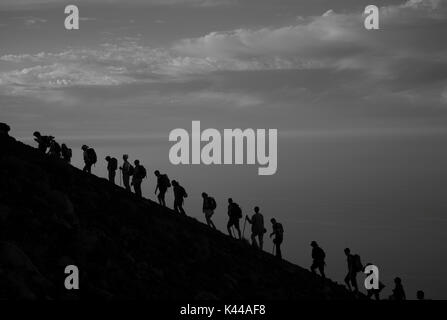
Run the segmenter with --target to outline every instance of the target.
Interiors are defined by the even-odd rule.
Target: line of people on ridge
[[[254,209],[254,213],[251,218],[246,214],[242,234],[240,227],[240,220],[243,216],[242,208],[229,197],[227,213],[229,218],[227,225],[228,234],[232,237],[242,240],[247,221],[251,226],[251,242],[254,247],[263,250],[264,240],[264,235],[267,231],[264,225],[264,218],[257,205]],[[108,180],[115,185],[116,172],[119,168],[125,190],[131,191],[131,186],[133,186],[135,194],[142,197],[141,185],[143,180],[147,177],[147,172],[144,166],[140,164],[140,160],[135,160],[133,166],[129,161],[129,157],[125,153],[122,166],[118,168],[118,159],[108,156],[104,157],[107,163]],[[168,190],[172,185],[174,196],[174,210],[178,213],[186,215],[183,207],[184,199],[188,196],[184,188],[175,179],[171,182],[167,174],[162,174],[157,170],[153,172],[157,179],[155,191],[159,204],[166,207],[165,196]],[[37,130],[33,135],[40,151],[52,157],[61,159],[70,164],[73,151],[64,144],[60,146],[52,136],[42,136]],[[363,266],[359,254],[352,254],[350,248],[344,248],[344,254],[346,255],[348,272],[343,280],[349,290],[355,293],[359,292],[357,277],[358,273],[363,272],[370,263]],[[324,271],[326,254],[316,241],[311,241],[312,250],[311,255],[313,262],[310,269],[313,274],[318,270],[323,280],[327,279]],[[278,259],[282,259],[281,247],[284,231],[282,224],[271,218],[272,230],[270,238],[274,236],[272,252]],[[211,218],[217,207],[217,202],[213,197],[204,192],[202,193],[203,203],[202,209],[207,225],[213,229],[217,229]],[[84,164],[83,172],[91,173],[91,167],[97,163],[97,155],[93,148],[82,145]],[[394,281],[395,287],[389,300],[406,300],[406,295],[400,278],[396,277]],[[367,297],[380,300],[380,293],[386,286],[379,281],[379,289],[367,289]],[[417,293],[417,300],[425,300],[425,294],[420,289]],[[6,133],[10,130],[8,126]]]

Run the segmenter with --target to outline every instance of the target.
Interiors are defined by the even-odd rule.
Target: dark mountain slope
[[[268,253],[256,251],[244,242],[234,240],[220,232],[212,231],[205,225],[191,218],[183,217],[148,200],[141,200],[101,178],[87,174],[59,160],[53,160],[34,149],[11,138],[0,138],[0,298],[47,298],[56,299],[79,298],[218,299],[232,298],[237,299],[352,299],[351,295],[341,286],[328,280],[323,287],[321,278],[315,277],[308,271],[287,262],[278,262]],[[65,277],[64,268],[70,264],[78,265],[81,273],[80,290],[66,290],[63,285]]]

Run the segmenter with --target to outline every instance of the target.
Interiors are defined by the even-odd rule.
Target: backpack
[[[276,226],[276,230],[279,234],[281,236],[283,235],[284,231],[283,227],[281,223],[277,223]]]
[[[184,198],[188,197],[188,196],[184,188],[183,187],[179,187],[181,188],[180,191],[181,189],[181,193]]]
[[[212,197],[207,198],[210,200],[208,200],[209,202],[209,206],[211,210],[215,210],[217,208],[217,204],[214,198]]]
[[[147,172],[144,166],[140,165],[139,170],[139,177],[136,177],[142,179],[146,178],[147,174]]]
[[[130,163],[127,171],[127,173],[130,177],[131,176],[134,174],[134,168]]]
[[[234,204],[232,210],[232,214],[233,216],[238,218],[242,218],[242,211],[239,205],[235,203]]]
[[[116,171],[118,167],[118,160],[115,158],[111,158],[110,163],[110,167],[111,171]]]
[[[359,272],[363,271],[364,268],[362,264],[360,256],[357,254],[356,253],[353,257],[353,268],[355,272]]]
[[[316,250],[316,256],[317,260],[321,260],[320,261],[324,260],[326,256],[324,250],[322,248],[318,247]]]
[[[73,149],[69,148],[67,150],[67,155],[68,159],[71,159],[72,157],[72,150]]]
[[[164,173],[161,177],[161,181],[160,181],[162,186],[167,188],[171,187],[171,183],[167,175],[165,174]]]
[[[89,148],[87,151],[87,155],[89,160],[92,164],[96,164],[97,160],[97,156],[95,150],[93,148]]]

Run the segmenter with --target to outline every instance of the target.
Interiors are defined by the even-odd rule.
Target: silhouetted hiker
[[[320,247],[319,246],[316,241],[312,241],[311,243],[312,251],[312,256],[313,262],[310,268],[313,273],[316,274],[316,269],[318,269],[323,279],[325,279],[325,275],[324,270],[326,264],[325,263],[325,258],[326,256],[324,250]]]
[[[0,136],[2,137],[9,136],[10,126],[8,124],[4,123],[0,123]]]
[[[208,226],[214,229],[216,229],[215,225],[211,219],[217,206],[217,204],[214,198],[208,195],[208,194],[204,192],[202,193],[203,203],[203,212],[205,215],[206,221]]]
[[[344,252],[347,257],[348,272],[344,280],[349,290],[352,291],[352,287],[353,287],[355,292],[358,292],[357,275],[357,273],[362,271],[363,267],[361,263],[360,257],[357,253],[356,255],[352,255],[349,248],[345,248]]]
[[[227,229],[230,236],[236,238],[234,234],[234,237],[233,234],[231,230],[232,226],[234,226],[238,233],[239,239],[242,239],[241,234],[239,221],[242,217],[242,211],[239,205],[232,200],[230,197],[228,200],[229,205],[228,206],[228,212],[229,220],[227,224]]]
[[[146,179],[147,174],[146,169],[141,165],[140,164],[139,160],[134,160],[134,166],[135,164],[132,180],[132,184],[134,188],[135,194],[136,194],[141,197],[142,196],[141,187],[142,182],[145,177]]]
[[[61,148],[59,144],[54,139],[50,142],[48,154],[52,157],[58,159],[62,158],[61,157]]]
[[[115,158],[114,157],[106,156],[105,159],[107,163],[108,179],[111,183],[115,184],[116,171],[118,168],[118,160]]]
[[[61,147],[61,152],[62,158],[65,162],[69,163],[71,162],[72,154],[72,149],[67,147],[66,144],[62,144]]]
[[[185,190],[177,181],[173,180],[172,183],[174,195],[174,210],[179,213],[185,215],[187,215],[186,214],[183,208],[184,199],[188,196]]]
[[[39,131],[35,131],[32,136],[36,137],[34,139],[38,144],[38,150],[44,153],[46,153],[47,150],[50,145],[51,142],[54,137],[48,136],[42,136]]]
[[[425,295],[424,291],[420,290],[418,290],[416,296],[417,296],[417,300],[425,300]]]
[[[159,204],[166,207],[165,199],[165,195],[167,190],[171,185],[170,181],[167,175],[165,174],[161,174],[157,169],[154,173],[157,178],[157,185],[155,190],[155,194],[157,194],[157,190],[159,191],[158,196],[158,198]]]
[[[391,300],[401,301],[406,300],[406,296],[402,283],[401,279],[398,277],[397,277],[394,279],[395,287],[392,291],[393,291],[393,293],[390,297]]]
[[[85,172],[91,173],[91,167],[97,162],[97,158],[96,153],[94,149],[87,146],[88,145],[84,145],[80,148],[83,150],[83,157],[85,165],[83,169],[84,173]]]
[[[129,163],[127,154],[124,154],[123,157],[123,162],[124,160],[122,167],[120,167],[121,173],[122,173],[123,183],[126,190],[131,191],[130,184],[130,178],[133,174],[134,170],[133,166]]]
[[[251,236],[252,244],[253,246],[258,247],[262,250],[263,248],[263,236],[266,231],[266,230],[264,226],[264,220],[263,216],[259,211],[259,207],[256,206],[254,209],[255,213],[252,217],[251,220],[247,215],[246,217],[246,221],[248,221],[252,226],[252,232]],[[258,236],[259,246],[256,240],[256,236],[257,238]]]
[[[380,293],[385,287],[385,285],[381,282],[379,280],[379,288],[377,289],[371,288],[373,289],[367,289],[367,298],[370,299],[374,296],[375,300],[380,300]],[[371,263],[367,263],[365,267],[372,265]],[[370,276],[372,274],[372,270],[369,274],[366,274],[366,276]]]
[[[274,234],[275,236],[274,240],[273,238],[274,247],[275,245],[274,250],[276,250],[276,257],[280,259],[282,259],[281,247],[280,247],[283,241],[283,234],[284,232],[282,224],[277,222],[276,219],[272,218],[271,220],[273,232],[270,235],[270,239]]]
[[[109,181],[114,184],[115,184],[116,170],[118,170],[118,160],[109,156],[108,156],[105,158],[107,162],[107,171],[109,174]]]

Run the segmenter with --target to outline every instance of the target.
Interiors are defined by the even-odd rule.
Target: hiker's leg
[[[352,291],[351,282],[350,284],[351,278],[351,277],[350,273],[348,273],[345,278],[344,281],[346,284],[349,290]]]
[[[178,213],[179,213],[179,206],[178,201],[176,198],[174,201],[174,211]]]
[[[235,227],[238,233],[239,238],[240,240],[242,239],[240,227],[239,222],[239,220],[237,220],[236,224],[235,222]]]
[[[159,192],[158,196],[159,204],[163,206],[164,206],[163,202],[164,202],[163,196],[161,192]]]
[[[357,278],[357,273],[354,272],[352,275],[352,277],[351,281],[354,288],[357,293],[358,291],[358,286],[356,276]]]
[[[316,274],[316,269],[317,267],[315,261],[314,261],[310,268],[313,274]]]
[[[282,258],[281,249],[281,241],[276,240],[278,241],[275,242],[276,248],[276,257],[280,258],[280,259]]]
[[[206,221],[208,226],[211,227],[212,221],[211,223],[210,215],[207,213],[205,213],[205,215]]]
[[[140,181],[136,184],[138,184],[138,193],[139,197],[142,197],[142,193],[141,186],[142,181]]]
[[[165,198],[165,196],[166,190],[162,190],[161,192],[160,190],[161,201],[163,206],[166,207]]]
[[[186,215],[185,210],[183,208],[183,204],[180,204],[179,206],[179,210],[180,214],[185,215]]]
[[[125,187],[126,190],[130,191],[129,177],[131,176],[127,175],[123,175],[123,183]]]
[[[233,237],[233,235],[231,229],[232,225],[232,221],[230,220],[227,225],[227,229],[230,236]]]
[[[321,273],[322,278],[325,278],[324,266],[322,263],[319,267],[320,275]]]
[[[251,241],[253,246],[257,248],[258,246],[256,241],[256,237],[255,233],[252,233],[251,236]]]
[[[259,245],[261,250],[263,250],[263,235],[262,233],[258,235],[259,241]]]

